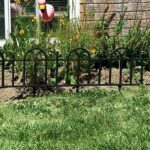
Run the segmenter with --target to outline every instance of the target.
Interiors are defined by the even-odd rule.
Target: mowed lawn
[[[124,89],[120,94],[118,91],[99,90],[89,91],[89,92],[73,94],[69,93],[51,94],[47,96],[35,98],[29,98],[25,100],[19,100],[0,103],[0,150],[146,150],[150,149],[150,91],[145,87],[141,87],[137,90]]]

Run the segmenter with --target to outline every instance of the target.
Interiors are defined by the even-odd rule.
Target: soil
[[[4,101],[16,98],[17,97],[20,95],[20,90],[17,88],[0,88],[0,101]],[[12,74],[9,72],[5,72],[5,80],[4,81],[5,85],[11,85],[12,83]],[[0,82],[2,82],[2,81],[0,77]],[[0,76],[1,77],[1,73]]]
[[[8,100],[13,99],[19,96],[19,90],[15,88],[3,88],[5,89],[0,89],[0,101],[4,101]]]
[[[26,91],[22,88],[1,88],[0,91],[0,101],[4,101],[8,100],[22,98],[26,97],[31,91],[31,89],[26,90]],[[101,84],[108,84],[109,82],[109,69],[107,68],[102,68],[101,73]],[[119,69],[115,68],[112,68],[112,84],[119,84]],[[99,83],[98,82],[98,74],[99,74],[98,70],[92,70],[91,74],[91,78],[90,83],[95,84]],[[128,71],[122,70],[122,83],[125,84],[129,83],[130,81],[130,76]],[[5,72],[5,81],[4,79],[5,85],[11,85],[12,83],[12,74],[9,72]],[[81,87],[80,90],[83,91],[89,90],[95,88],[112,89],[117,89],[117,87],[105,86],[107,87]],[[74,92],[77,89],[70,87],[62,87],[64,88],[54,89],[53,90],[53,92],[66,91]],[[140,71],[136,70],[138,71],[133,71],[135,72],[133,76],[133,83],[138,83],[140,79]],[[148,71],[144,71],[144,83],[150,83],[150,72]],[[87,80],[88,74],[84,73],[86,74],[82,74],[80,78],[82,84],[83,83],[87,83]],[[16,80],[14,82],[15,85],[20,85],[22,84],[16,74],[15,76]],[[0,86],[1,84],[1,78],[0,79]],[[52,89],[50,89],[51,90],[52,92]],[[47,93],[49,92],[48,90]],[[1,77],[1,73],[0,76]]]

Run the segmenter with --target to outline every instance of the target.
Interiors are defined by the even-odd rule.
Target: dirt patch
[[[20,90],[17,88],[0,88],[0,101],[4,101],[12,99],[14,99],[14,98],[19,96],[20,94]],[[6,71],[5,73],[4,82],[5,86],[13,85],[12,84],[12,76],[11,72]],[[2,82],[2,78],[0,78],[0,82]],[[1,75],[0,73],[0,77],[3,77]],[[17,82],[16,80],[15,83]]]
[[[11,99],[13,99],[19,96],[19,90],[15,88],[3,88],[5,89],[0,89],[0,101],[5,101]]]

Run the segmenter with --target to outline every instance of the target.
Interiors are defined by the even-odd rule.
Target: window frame
[[[11,33],[11,15],[10,4],[10,0],[5,0],[4,3],[4,7],[5,21],[5,39],[7,39],[8,38],[10,33]]]
[[[4,0],[4,16],[5,22],[4,20],[5,26],[5,38],[4,39],[0,39],[0,47],[1,47],[5,44],[6,40],[7,38],[8,40],[9,35],[11,32],[11,17],[10,4],[10,0]]]
[[[3,46],[7,38],[8,39],[9,37],[10,32],[11,34],[11,11],[10,4],[10,0],[4,0],[4,8],[5,24],[5,39],[1,39],[0,42],[0,46]],[[69,17],[70,21],[72,19],[79,19],[80,17],[80,0],[69,0]],[[35,14],[38,18],[39,15],[38,14],[39,11],[38,6],[38,0],[36,0],[35,3],[36,8],[35,10]]]
[[[72,19],[80,19],[80,0],[69,0],[69,18]]]

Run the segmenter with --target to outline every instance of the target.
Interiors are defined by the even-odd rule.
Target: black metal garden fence
[[[109,58],[103,58],[93,57],[87,50],[82,48],[78,48],[73,50],[68,54],[67,58],[63,59],[58,52],[54,53],[48,54],[46,50],[44,50],[37,48],[39,49],[32,49],[26,52],[23,59],[19,59],[15,58],[15,54],[11,59],[5,59],[3,54],[0,54],[0,63],[1,67],[0,74],[0,88],[17,87],[33,87],[36,91],[36,88],[47,88],[58,87],[56,88],[63,87],[69,87],[67,86],[75,87],[78,91],[80,87],[91,86],[118,86],[120,90],[121,86],[133,86],[143,84],[150,85],[150,78],[149,80],[150,74],[149,69],[150,59],[141,57],[135,58],[130,58],[126,57],[120,52],[121,48],[114,51]],[[18,82],[18,78],[20,78],[20,82]]]

